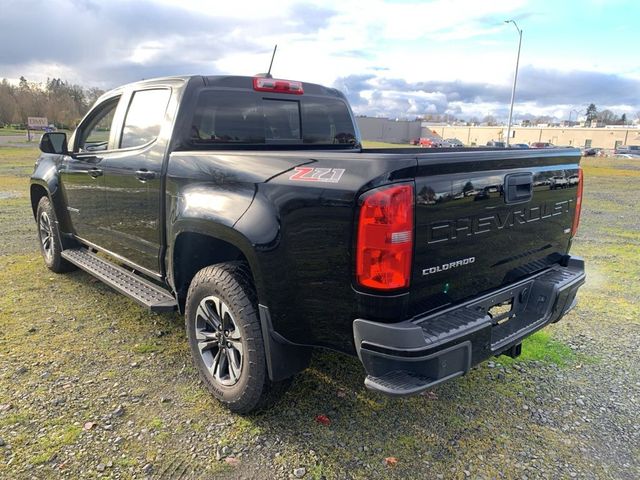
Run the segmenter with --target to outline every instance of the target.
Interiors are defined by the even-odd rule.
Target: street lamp
[[[506,147],[509,147],[511,126],[512,122],[513,110],[515,95],[519,61],[521,47],[522,37],[522,30],[518,26],[515,21],[511,19],[512,20],[505,20],[505,23],[513,23],[513,24],[518,32],[519,36],[518,52],[517,57],[513,85],[511,99],[510,110],[508,124],[507,138],[506,143]]]

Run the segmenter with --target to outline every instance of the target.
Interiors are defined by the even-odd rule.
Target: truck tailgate
[[[552,150],[455,152],[419,155],[416,175],[415,248],[411,287],[410,314],[417,315],[447,305],[512,282],[556,263],[567,253],[571,239],[571,229],[574,216],[580,153],[573,148]],[[553,181],[554,177],[564,177],[566,182]]]

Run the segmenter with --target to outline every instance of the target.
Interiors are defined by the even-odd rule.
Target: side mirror
[[[44,153],[64,155],[68,154],[67,140],[66,133],[62,132],[49,132],[42,135],[39,146],[40,150]]]

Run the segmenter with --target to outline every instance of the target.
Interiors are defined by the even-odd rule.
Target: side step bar
[[[61,256],[66,260],[84,270],[119,292],[125,295],[154,312],[164,312],[177,310],[177,302],[173,295],[168,291],[115,264],[95,254],[84,248],[62,250]]]

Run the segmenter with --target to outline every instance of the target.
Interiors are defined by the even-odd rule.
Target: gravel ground
[[[204,392],[191,365],[181,317],[150,314],[80,271],[58,277],[45,269],[37,253],[27,196],[26,176],[35,155],[32,150],[0,149],[0,478],[410,478],[597,478],[640,479],[640,306],[640,256],[639,171],[623,160],[586,160],[586,194],[581,230],[572,251],[587,258],[589,279],[580,294],[578,307],[561,322],[528,339],[520,359],[496,358],[484,363],[464,377],[416,398],[396,400],[370,393],[363,388],[362,369],[357,360],[326,352],[315,354],[310,368],[296,377],[290,390],[271,410],[247,417],[229,414]]]

